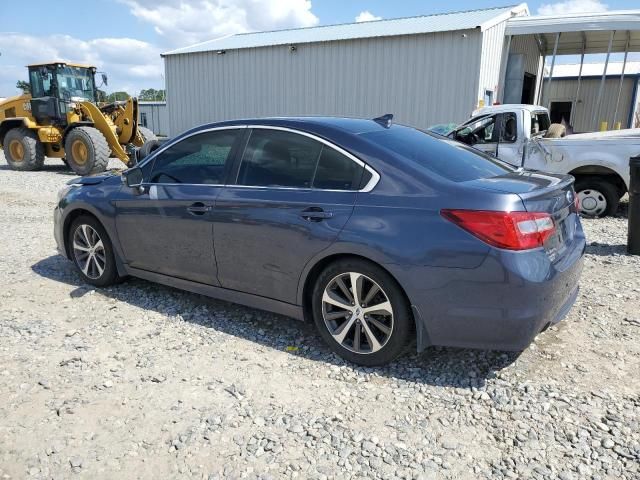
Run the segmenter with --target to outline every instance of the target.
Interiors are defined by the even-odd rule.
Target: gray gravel
[[[327,350],[309,325],[251,309],[212,300],[134,279],[112,288],[97,291],[81,283],[70,263],[55,252],[51,216],[57,190],[71,177],[56,161],[48,161],[45,171],[29,173],[12,172],[0,158],[0,279],[0,474],[0,478],[307,478],[500,479],[504,478],[563,479],[640,479],[640,259],[625,255],[626,203],[617,218],[584,221],[589,243],[581,295],[566,321],[540,335],[534,345],[521,354],[437,348],[404,358],[387,368],[369,369],[347,365]]]

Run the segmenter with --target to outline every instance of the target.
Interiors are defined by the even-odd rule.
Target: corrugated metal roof
[[[441,32],[479,28],[483,30],[514,15],[529,13],[526,4],[509,6],[403,18],[323,26],[273,31],[238,34],[215,39],[198,44],[163,53],[163,56],[198,52],[228,50],[280,45],[297,44],[355,39]]]

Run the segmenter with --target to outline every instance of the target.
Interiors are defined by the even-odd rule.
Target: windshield
[[[95,101],[95,91],[93,74],[90,69],[77,67],[66,66],[56,69],[57,81],[60,99],[77,101],[81,100],[90,101]]]
[[[461,182],[499,176],[516,170],[507,164],[459,142],[409,127],[395,126],[388,130],[364,133],[362,136],[373,143],[422,166],[441,177],[454,182]]]

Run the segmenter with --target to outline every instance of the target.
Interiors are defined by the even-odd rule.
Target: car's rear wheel
[[[344,259],[331,264],[318,276],[313,293],[312,302],[314,321],[321,335],[333,351],[347,360],[361,365],[370,366],[386,364],[401,355],[408,344],[412,328],[412,318],[409,305],[399,285],[387,272],[372,263],[358,259]]]
[[[72,259],[84,281],[95,286],[103,287],[116,283],[119,279],[112,245],[105,229],[93,216],[79,216],[72,224],[69,230],[68,244]]]

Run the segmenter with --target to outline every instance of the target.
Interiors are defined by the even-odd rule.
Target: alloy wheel
[[[383,348],[392,336],[394,325],[394,318],[392,306],[388,296],[380,286],[370,278],[357,272],[347,272],[334,277],[325,288],[322,299],[322,313],[325,325],[335,341],[343,347],[358,354],[368,354],[376,352]]]
[[[76,228],[73,238],[73,246],[74,256],[77,264],[83,273],[89,278],[94,280],[101,277],[106,267],[106,255],[103,242],[98,233],[94,228],[86,224],[81,224]]]

